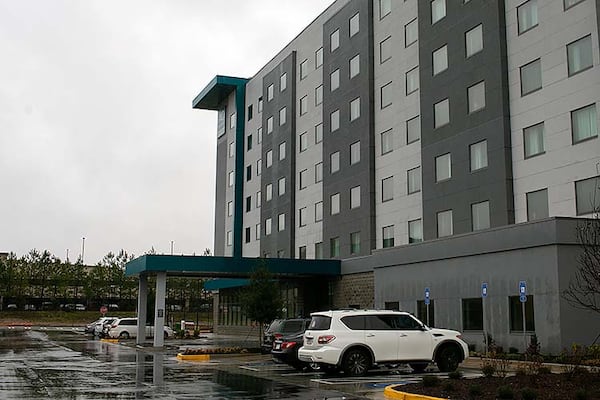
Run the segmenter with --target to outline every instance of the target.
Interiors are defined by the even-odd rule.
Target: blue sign
[[[525,295],[520,295],[520,302],[525,303],[527,300],[527,296]]]
[[[519,289],[520,301],[524,303],[527,301],[527,292],[526,281],[520,281],[519,284]]]
[[[430,291],[429,287],[426,287],[425,290],[425,305],[429,305],[430,303]]]
[[[487,294],[488,286],[487,282],[483,282],[482,285],[482,296],[483,298],[487,297]]]

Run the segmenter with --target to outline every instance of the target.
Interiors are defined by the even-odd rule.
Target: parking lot
[[[224,341],[232,342],[231,338],[207,337],[189,342],[169,340],[164,350],[138,349],[132,340],[115,343],[102,342],[85,335],[79,328],[55,328],[11,329],[3,328],[0,332],[0,399],[20,398],[25,399],[49,398],[60,399],[160,399],[202,398],[211,399],[383,399],[383,389],[386,385],[407,383],[420,380],[423,374],[414,374],[407,368],[374,370],[362,378],[347,378],[342,375],[332,376],[314,372],[299,372],[285,365],[272,363],[269,355],[252,354],[246,355],[219,355],[204,363],[178,361],[175,354],[188,345],[208,345]],[[476,375],[477,371],[464,370],[465,375]],[[424,374],[447,375],[433,371]]]

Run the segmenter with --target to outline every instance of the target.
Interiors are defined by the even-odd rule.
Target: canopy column
[[[136,344],[141,345],[145,342],[146,334],[147,301],[148,291],[148,278],[146,274],[140,274],[139,277],[138,298],[137,315],[138,318],[137,323],[137,333]]]
[[[154,347],[164,347],[164,331],[165,309],[166,285],[166,272],[157,272],[156,277],[156,295],[155,308],[154,331]]]

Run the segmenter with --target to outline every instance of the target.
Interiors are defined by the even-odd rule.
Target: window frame
[[[589,34],[571,42],[566,45],[567,57],[567,63],[568,77],[571,77],[590,69],[594,67],[594,49],[592,41],[592,36],[593,35]],[[571,71],[571,58],[568,56],[571,54],[570,49],[576,44],[583,41],[589,41],[590,59],[591,63],[590,64],[579,69],[575,71]]]
[[[545,154],[544,135],[545,137],[545,125],[544,121],[543,121],[536,124],[523,128],[522,133],[523,131],[523,149],[524,159],[529,159],[540,155]],[[529,155],[527,151],[528,147],[527,143],[529,142],[527,139],[529,132],[536,132],[532,129],[534,129],[541,126],[541,135],[538,136],[541,137],[541,151],[535,153],[531,153]]]
[[[542,72],[541,57],[531,61],[519,67],[520,79],[520,85],[521,97],[523,97],[536,92],[543,88],[543,79]],[[539,87],[535,87],[524,92],[523,81],[524,83],[523,75],[523,71],[527,68],[532,66],[534,64],[539,64]]]
[[[381,179],[381,183],[382,203],[388,202],[393,200],[394,198],[394,175]],[[387,196],[386,198],[386,194],[387,192]]]
[[[408,170],[407,171],[407,194],[410,195],[416,193],[421,192],[422,188],[422,184],[421,169],[419,165],[418,167],[412,168]],[[411,190],[411,186],[418,186],[418,188]],[[415,176],[418,177],[417,181],[414,181]],[[412,177],[413,177],[412,183],[414,183],[411,185],[411,177]],[[418,175],[413,175],[416,173]]]
[[[599,133],[598,124],[598,114],[597,110],[596,103],[592,103],[574,110],[570,111],[571,129],[571,134],[572,144],[575,145],[586,141],[591,140],[598,138]],[[596,125],[596,133],[590,136],[580,139],[576,141],[575,138],[575,132],[574,117],[573,119],[574,114],[581,112],[585,110],[589,108],[594,108],[594,119],[591,121],[595,121]]]
[[[516,8],[517,16],[517,33],[519,36],[535,28],[539,25],[539,17],[537,7],[537,0],[527,0],[522,3]],[[537,21],[532,25],[522,30],[521,25],[520,10],[524,10],[523,6],[524,7],[534,4],[536,8],[535,13]]]

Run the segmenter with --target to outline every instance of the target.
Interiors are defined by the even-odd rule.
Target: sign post
[[[425,297],[424,301],[426,306],[426,312],[427,326],[430,326],[429,308],[430,302],[430,289],[431,288],[427,287],[425,289]]]
[[[483,331],[484,335],[485,353],[487,358],[488,352],[488,347],[489,347],[487,330],[486,327],[487,323],[486,310],[486,299],[488,290],[488,286],[487,282],[483,282],[481,288],[482,303],[483,317]]]
[[[528,351],[527,350],[526,329],[526,310],[527,294],[527,290],[526,281],[519,281],[519,292],[520,300],[522,307],[522,321],[524,348],[524,352]]]

